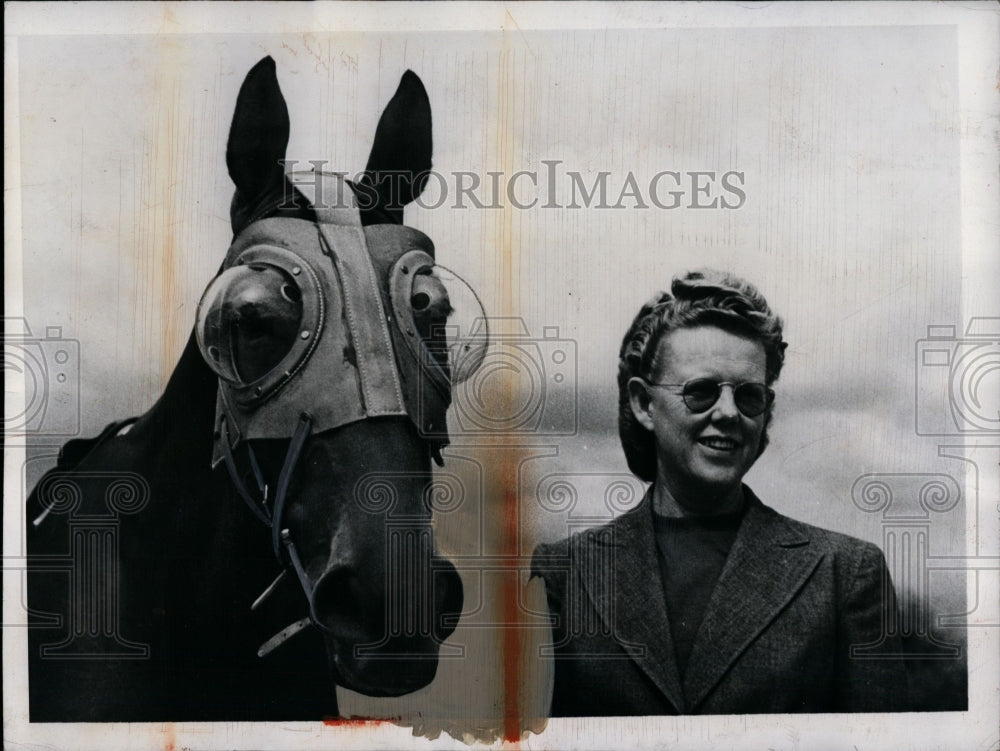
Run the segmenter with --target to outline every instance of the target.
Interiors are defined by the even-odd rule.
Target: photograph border
[[[229,34],[363,31],[367,32],[500,30],[511,34],[545,29],[879,26],[953,25],[958,33],[961,208],[962,321],[998,314],[996,280],[1000,279],[1000,185],[998,178],[1000,117],[996,60],[1000,58],[1000,11],[992,2],[920,3],[821,3],[745,5],[722,3],[660,5],[651,3],[426,3],[324,3],[320,5],[132,3],[57,4],[16,2],[5,5],[5,317],[22,315],[21,192],[18,38],[40,35],[151,34],[178,35],[219,30]],[[634,748],[691,748],[996,749],[1000,743],[998,695],[1000,669],[1000,603],[979,603],[976,621],[968,623],[968,711],[900,714],[691,716],[673,717],[550,719],[541,734],[526,732],[520,743],[533,749],[601,749],[618,745],[624,736]],[[26,678],[17,668],[26,662],[26,629],[7,628],[3,636],[4,740],[8,748],[118,749],[142,745],[175,749],[280,749],[469,748],[464,741],[446,736],[419,738],[411,728],[370,720],[325,725],[321,722],[243,723],[158,723],[114,726],[28,723]],[[24,446],[10,446],[4,452],[4,551],[21,550],[24,518],[22,477],[25,458]],[[978,540],[996,540],[1000,530],[997,515],[988,516],[990,529],[971,514],[965,519],[968,569],[967,601],[976,603],[978,575],[1000,579],[1000,560],[980,554]],[[966,440],[943,440],[952,446],[963,445],[978,466],[996,469],[1000,438],[971,436]],[[4,624],[20,616],[17,564],[4,557]],[[5,407],[8,415],[24,408],[24,383],[6,372]],[[986,503],[998,504],[1000,480],[984,473],[976,490]],[[965,491],[977,480],[969,473]],[[510,746],[499,740],[486,746]]]

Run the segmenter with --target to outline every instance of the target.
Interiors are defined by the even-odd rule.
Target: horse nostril
[[[333,633],[339,638],[354,642],[360,641],[366,636],[363,615],[368,608],[359,578],[344,568],[334,568],[323,575],[314,587],[311,598],[312,616],[321,627]]]
[[[416,579],[400,581],[400,571],[389,575],[388,590],[382,593],[367,591],[362,580],[346,567],[335,567],[325,573],[314,586],[310,600],[312,615],[319,626],[343,642],[358,644],[382,638],[428,639],[441,642],[454,631],[461,613],[464,598],[462,582],[455,568],[446,558],[434,557],[432,565],[426,558],[423,565],[405,566]]]

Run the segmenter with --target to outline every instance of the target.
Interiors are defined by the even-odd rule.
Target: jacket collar
[[[678,669],[665,603],[653,527],[651,491],[638,507],[616,519],[596,544],[613,549],[613,555],[601,556],[609,563],[614,560],[612,577],[583,577],[586,590],[612,635],[680,713],[694,713],[737,658],[795,596],[823,558],[799,528],[760,502],[750,489],[743,486],[748,508],[709,602],[694,643],[683,682]]]
[[[652,493],[648,491],[639,506],[616,519],[595,538],[591,548],[585,555],[598,557],[582,577],[586,588],[609,634],[642,669],[680,714],[684,712],[684,697],[667,615],[652,523]]]

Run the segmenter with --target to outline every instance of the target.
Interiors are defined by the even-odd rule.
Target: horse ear
[[[373,145],[364,174],[359,182],[362,188],[361,200],[363,211],[381,211],[397,223],[402,223],[403,207],[417,198],[425,187],[431,166],[432,148],[432,132],[430,103],[420,78],[408,69],[403,75],[395,93],[383,112],[377,127]]]
[[[233,200],[247,205],[274,189],[282,190],[284,177],[284,168],[281,162],[284,158],[289,136],[289,122],[288,111],[277,81],[274,60],[269,56],[259,61],[248,73],[240,89],[227,143],[226,160],[229,173],[237,189],[238,197]]]

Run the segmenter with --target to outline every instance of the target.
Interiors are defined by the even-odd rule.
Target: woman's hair
[[[662,364],[656,361],[659,345],[665,335],[678,329],[702,326],[713,326],[763,344],[766,357],[766,382],[769,387],[779,377],[787,344],[782,339],[782,321],[769,307],[766,300],[755,287],[739,277],[725,272],[703,269],[673,279],[670,292],[661,292],[642,306],[625,336],[621,345],[618,373],[619,401],[619,434],[629,467],[640,479],[652,482],[656,476],[656,451],[654,435],[637,421],[631,409],[628,381],[635,376],[651,381]],[[766,414],[758,457],[767,445],[767,426],[771,420],[770,407]]]

